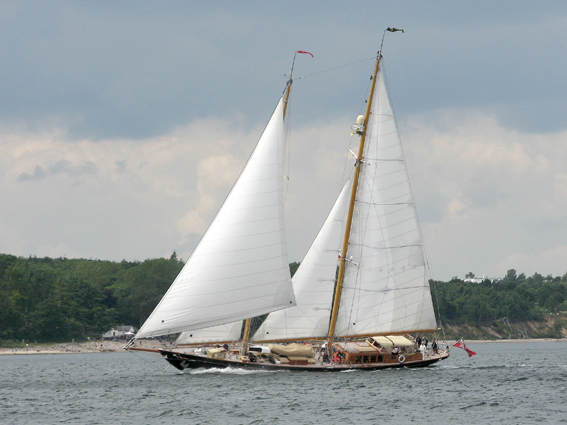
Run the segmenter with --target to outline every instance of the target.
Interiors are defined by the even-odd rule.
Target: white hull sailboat
[[[345,185],[313,244],[292,279],[290,275],[283,216],[285,131],[284,122],[292,81],[291,77],[265,130],[241,174],[210,226],[181,272],[127,348],[131,350],[152,351],[135,346],[135,339],[180,334],[174,348],[160,349],[159,353],[176,368],[240,368],[311,371],[375,370],[385,368],[427,366],[449,357],[448,350],[419,348],[407,335],[437,331],[424,252],[401,143],[380,66],[382,57],[378,52],[365,114],[358,118],[352,134],[360,140],[351,178]]]

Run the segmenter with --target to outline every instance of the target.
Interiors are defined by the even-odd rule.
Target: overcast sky
[[[286,206],[290,261],[301,261],[341,187],[351,125],[363,109],[374,57],[386,26],[402,27],[406,33],[387,34],[383,52],[387,80],[408,160],[433,279],[445,280],[471,272],[501,278],[512,267],[519,272],[564,275],[567,266],[567,1],[555,1],[339,1],[61,1],[0,1],[0,252],[22,256],[78,257],[118,261],[168,257],[174,250],[186,260],[247,159],[279,99],[296,50],[312,51],[314,58],[302,54],[295,62],[291,115],[290,179]]]

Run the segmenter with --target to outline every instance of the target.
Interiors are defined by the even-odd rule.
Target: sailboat
[[[337,371],[426,366],[447,358],[449,350],[418,347],[412,335],[438,331],[431,295],[423,245],[402,148],[381,68],[382,54],[377,53],[365,114],[358,117],[351,129],[353,137],[360,139],[351,176],[342,189],[327,219],[292,279],[290,274],[284,226],[284,163],[286,110],[293,80],[291,76],[261,137],[231,191],[183,269],[127,348],[131,350],[152,351],[135,345],[137,339],[179,334],[175,346],[157,350],[168,362],[179,370],[201,368],[240,368],[307,371]]]

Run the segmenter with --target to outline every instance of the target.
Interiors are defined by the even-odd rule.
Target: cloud
[[[41,257],[60,258],[60,257],[67,258],[81,258],[82,256],[80,252],[76,252],[72,251],[68,245],[63,243],[59,243],[61,244],[55,245],[45,244],[37,247],[37,253],[35,254],[37,257]]]
[[[497,267],[503,270],[515,269],[519,272],[523,272],[528,276],[532,275],[537,272],[543,275],[553,274],[554,276],[562,276],[567,273],[567,267],[566,263],[567,255],[567,245],[560,245],[534,254],[520,253],[516,253],[505,258],[498,263]],[[556,271],[555,274],[551,273],[550,270]],[[562,265],[563,269],[557,268]]]
[[[10,225],[6,224],[0,219],[0,253],[7,253],[15,255],[24,255],[25,242],[20,236],[18,232],[15,227]]]
[[[25,173],[25,172],[21,174],[17,177],[17,181],[22,182],[24,182],[32,180],[41,180],[45,178],[46,174],[42,167],[38,165],[34,168],[34,169],[33,173]]]
[[[431,255],[436,261],[432,263],[432,268],[439,271],[444,279],[471,271],[496,277],[503,275],[507,271],[500,268],[505,263],[507,267],[526,272],[537,269],[539,263],[548,269],[542,273],[562,274],[566,258],[553,265],[543,259],[542,252],[555,252],[557,260],[561,255],[561,247],[567,235],[567,195],[564,165],[567,161],[567,153],[563,148],[567,139],[567,131],[550,134],[526,134],[505,128],[492,116],[473,111],[452,112],[441,111],[434,115],[413,117],[411,134],[413,163],[415,168],[418,206],[425,205],[422,224]],[[513,265],[510,261],[521,258],[527,261]],[[506,256],[506,261],[495,260]]]
[[[76,177],[84,174],[91,175],[96,174],[97,170],[96,165],[91,161],[86,161],[85,163],[78,165],[73,165],[70,161],[66,160],[62,160],[54,164],[49,168],[50,173],[54,175],[61,174],[66,174],[72,177]]]
[[[218,208],[219,201],[218,196],[218,189],[226,189],[231,187],[243,166],[243,162],[238,160],[228,153],[224,155],[215,155],[204,158],[198,163],[197,184],[198,201],[195,209],[191,210],[179,221],[177,227],[182,235],[181,242],[187,242],[187,238],[189,234],[200,235],[204,233],[208,224],[207,218],[214,214]]]
[[[47,174],[44,170],[42,166],[38,165],[36,166],[32,174],[25,172],[20,174],[17,178],[17,182],[25,182],[33,180],[41,180],[45,179],[47,175],[53,175],[66,174],[71,177],[77,177],[83,175],[83,174],[90,175],[96,174],[97,171],[96,166],[93,162],[89,161],[85,162],[84,164],[74,165],[68,160],[62,160],[49,166]]]
[[[11,235],[3,246],[4,251],[21,255],[61,255],[118,260],[123,259],[141,259],[170,255],[175,248],[182,257],[187,257],[231,187],[261,131],[257,128],[238,132],[217,120],[196,121],[159,137],[138,140],[132,139],[71,141],[63,130],[44,131],[40,134],[0,127],[0,138],[5,142],[0,145],[0,196],[11,201],[0,204],[0,219],[2,223],[2,234]]]
[[[0,233],[5,236],[2,250],[19,255],[61,255],[118,260],[125,258],[130,260],[169,256],[174,249],[182,258],[187,258],[224,199],[262,132],[260,127],[245,129],[215,118],[195,121],[161,136],[143,139],[70,140],[63,129],[36,133],[0,128],[0,196],[11,201],[0,205]],[[516,131],[503,126],[494,116],[476,110],[443,110],[432,113],[411,116],[401,124],[410,147],[406,152],[416,195],[416,203],[434,278],[446,280],[470,271],[480,275],[501,276],[510,268],[527,273],[564,275],[564,242],[567,238],[567,153],[564,148],[567,132],[535,134]],[[336,117],[328,121],[319,121],[292,130],[286,209],[289,261],[300,261],[319,229],[352,167],[346,145],[354,117]]]

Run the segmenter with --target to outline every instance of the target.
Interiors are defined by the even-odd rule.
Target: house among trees
[[[465,282],[472,283],[481,283],[487,279],[490,283],[494,283],[502,279],[498,278],[490,278],[485,275],[481,277],[476,277],[474,273],[470,272],[465,275],[464,283]]]
[[[136,334],[138,330],[136,327],[127,325],[122,325],[120,326],[116,326],[112,328],[108,331],[102,334],[102,339],[129,339]]]

